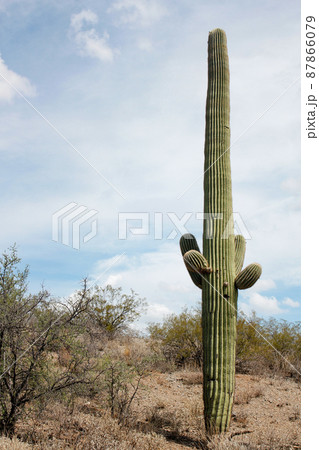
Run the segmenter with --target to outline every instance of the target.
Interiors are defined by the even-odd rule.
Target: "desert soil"
[[[50,404],[40,417],[35,418],[31,416],[17,424],[17,439],[10,441],[4,438],[0,439],[0,449],[56,449],[101,450],[105,449],[124,450],[128,449],[147,450],[177,450],[193,448],[216,449],[300,449],[300,384],[291,379],[245,375],[236,375],[236,394],[230,431],[221,437],[215,437],[208,440],[205,436],[202,413],[203,408],[202,399],[201,372],[190,370],[168,373],[152,372],[144,381],[133,404],[129,423],[126,427],[118,425],[117,420],[112,418],[105,407],[106,399],[102,395],[96,400],[79,400],[71,414],[62,404]],[[27,439],[30,444],[20,442]]]
[[[300,384],[291,379],[273,378],[245,375],[236,375],[236,392],[231,427],[227,437],[230,445],[234,443],[234,448],[241,444],[245,449],[248,445],[267,448],[300,448]],[[139,405],[135,405],[136,413],[142,417],[146,417],[146,421],[156,423],[156,419],[162,427],[159,431],[169,440],[171,449],[204,448],[202,411],[203,407],[202,398],[201,374],[197,372],[183,371],[170,374],[155,373],[144,382],[146,388],[139,400]]]

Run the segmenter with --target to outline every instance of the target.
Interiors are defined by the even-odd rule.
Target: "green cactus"
[[[240,272],[243,266],[246,248],[246,242],[243,236],[239,235],[235,235],[235,272],[237,276]]]
[[[181,237],[180,245],[185,264],[195,285],[202,289],[203,368],[203,390],[205,423],[208,434],[224,432],[229,428],[234,393],[237,305],[238,289],[245,289],[252,286],[261,275],[261,265],[253,264],[242,270],[245,253],[245,240],[243,236],[234,236],[230,158],[230,111],[229,88],[229,71],[226,34],[220,28],[209,33],[208,46],[208,84],[206,108],[205,153],[204,178],[204,206],[203,255],[200,255],[195,237],[189,234]],[[225,238],[225,230],[229,231]]]
[[[200,252],[199,251],[199,247],[197,243],[196,238],[191,234],[186,234],[181,237],[180,241],[180,245],[181,251],[183,257],[188,251],[193,250]],[[202,278],[201,274],[193,270],[189,270],[186,264],[185,264],[190,275],[192,280],[197,287],[202,288]]]
[[[260,277],[262,272],[262,270],[261,266],[257,263],[252,263],[239,273],[235,280],[235,285],[237,289],[243,290],[252,287]]]
[[[186,252],[184,256],[184,261],[186,266],[190,273],[191,272],[196,272],[200,274],[210,273],[213,271],[212,270],[209,266],[207,261],[203,255],[198,251],[194,250],[189,250],[191,251]]]

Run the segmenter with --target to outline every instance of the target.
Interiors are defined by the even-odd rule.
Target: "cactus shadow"
[[[157,434],[161,434],[169,441],[174,442],[182,445],[186,447],[201,449],[205,450],[208,449],[207,441],[200,439],[193,439],[186,435],[180,434],[173,432],[163,432]]]

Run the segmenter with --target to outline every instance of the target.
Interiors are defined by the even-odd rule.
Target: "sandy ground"
[[[300,384],[291,379],[275,378],[244,375],[236,375],[236,392],[231,425],[229,432],[220,437],[206,438],[203,423],[201,373],[189,370],[169,373],[154,372],[143,380],[143,384],[133,404],[129,423],[126,427],[119,425],[116,419],[110,417],[103,394],[93,400],[79,400],[71,414],[62,404],[51,404],[43,414],[35,419],[32,415],[23,421],[19,421],[17,428],[17,439],[10,441],[4,438],[0,439],[0,449],[72,449],[99,450],[106,449],[123,450],[128,449],[147,450],[177,450],[193,448],[216,449],[300,449]],[[27,439],[30,444],[20,443]]]
[[[230,442],[245,445],[264,445],[268,448],[300,448],[300,385],[291,379],[273,378],[268,378],[246,375],[236,375],[236,392],[231,427],[227,437]],[[159,428],[157,432],[162,433],[172,443],[171,448],[179,449],[204,446],[203,441],[202,396],[201,373],[184,371],[170,374],[153,374],[145,383],[145,391],[139,397],[139,404],[135,406],[136,414],[141,417],[146,417],[146,422],[154,422],[158,421]]]

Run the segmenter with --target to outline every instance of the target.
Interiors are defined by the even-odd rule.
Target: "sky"
[[[126,0],[98,1],[0,0],[0,111],[1,253],[16,241],[19,255],[30,268],[30,291],[35,292],[43,285],[55,296],[67,297],[80,287],[81,278],[88,277],[94,283],[121,286],[125,293],[132,289],[148,302],[149,307],[137,326],[144,330],[148,322],[161,321],[165,316],[199,304],[201,293],[188,276],[179,251],[179,239],[184,230],[194,234],[201,246],[202,223],[198,216],[203,210],[203,184],[205,109],[207,82],[207,33],[214,28],[223,28],[227,35],[230,62],[231,134],[231,155],[234,214],[237,230],[247,237],[246,265],[258,261],[263,267],[262,277],[253,288],[239,293],[239,308],[248,315],[253,311],[265,318],[270,316],[291,321],[300,320],[300,5],[296,0],[272,1],[206,1]],[[71,209],[61,215],[67,204]]]

